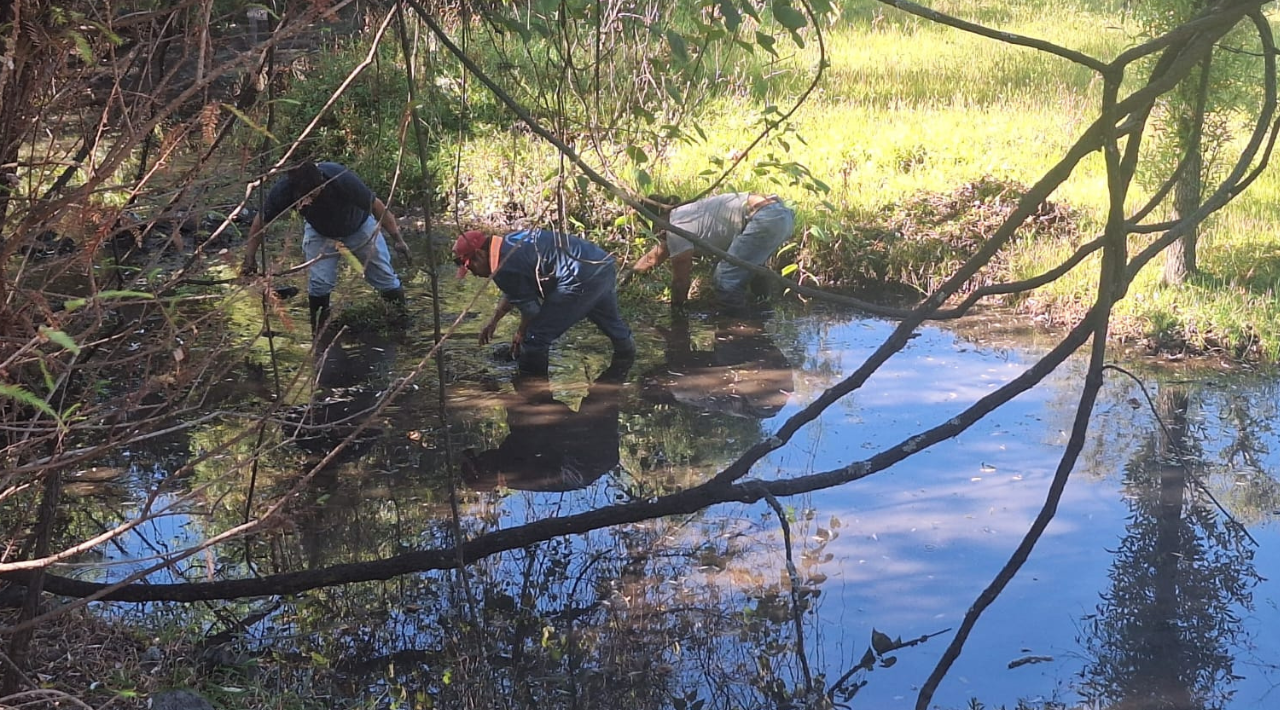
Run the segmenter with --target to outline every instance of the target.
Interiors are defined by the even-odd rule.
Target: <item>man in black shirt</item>
[[[396,251],[407,260],[410,256],[408,247],[402,239],[396,218],[355,173],[338,163],[306,161],[291,169],[271,187],[262,210],[252,222],[241,274],[256,273],[256,255],[262,243],[265,227],[290,208],[296,209],[304,219],[303,253],[309,265],[309,306],[313,332],[321,327],[329,312],[331,293],[337,282],[338,257],[337,242],[341,242],[362,262],[365,280],[389,302],[401,309],[405,306],[404,292],[399,279],[391,264],[384,231],[394,237]]]

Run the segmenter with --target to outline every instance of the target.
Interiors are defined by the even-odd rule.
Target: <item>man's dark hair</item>
[[[645,200],[651,204],[652,208],[658,215],[664,219],[668,219],[672,210],[683,202],[680,196],[672,194],[666,195],[659,193],[655,193],[647,196]]]
[[[318,166],[313,161],[305,161],[295,166],[288,171],[288,176],[295,200],[308,195],[324,185],[325,179]]]

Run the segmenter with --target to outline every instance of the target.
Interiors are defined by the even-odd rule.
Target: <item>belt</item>
[[[745,213],[745,220],[748,221],[761,209],[767,206],[782,202],[781,198],[776,195],[763,195],[751,194],[747,199]]]

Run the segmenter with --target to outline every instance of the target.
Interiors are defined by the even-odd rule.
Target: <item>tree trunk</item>
[[[1197,271],[1196,257],[1197,253],[1198,229],[1192,229],[1180,239],[1169,246],[1165,253],[1163,279],[1166,284],[1180,284]],[[1175,219],[1182,219],[1191,214],[1200,206],[1202,189],[1201,178],[1202,159],[1199,145],[1194,145],[1185,170],[1176,184],[1174,194]]]
[[[1201,206],[1203,173],[1202,132],[1205,112],[1203,90],[1203,78],[1209,70],[1207,60],[1187,77],[1178,89],[1178,101],[1184,108],[1174,121],[1177,146],[1186,157],[1186,163],[1174,187],[1174,220],[1181,220],[1194,213]],[[1197,253],[1198,229],[1193,228],[1165,251],[1163,281],[1167,284],[1180,284],[1197,271],[1196,257]]]

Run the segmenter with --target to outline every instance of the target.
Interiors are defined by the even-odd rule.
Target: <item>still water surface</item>
[[[693,516],[614,528],[484,560],[462,581],[450,574],[426,574],[342,593],[317,593],[309,610],[288,606],[259,631],[263,644],[334,659],[350,696],[367,699],[442,697],[471,669],[444,650],[467,634],[454,631],[457,618],[479,618],[495,646],[483,671],[536,700],[575,694],[603,705],[610,694],[629,697],[636,707],[773,707],[808,674],[842,686],[836,698],[864,708],[910,708],[973,603],[1010,558],[1041,508],[1067,438],[1083,374],[1083,362],[1077,360],[958,436],[862,481],[781,501],[788,514],[803,604],[803,654],[798,654],[782,531],[769,505],[724,504]],[[1131,379],[1109,372],[1082,455],[1054,518],[1019,572],[981,617],[933,699],[941,707],[1091,702],[1090,707],[1267,708],[1280,705],[1279,554],[1275,376],[1234,372],[1140,370],[1153,404]],[[467,321],[448,361],[448,429],[433,426],[440,392],[425,384],[395,403],[360,442],[323,471],[282,528],[249,552],[262,573],[382,557],[440,544],[453,530],[453,503],[466,536],[669,492],[704,481],[856,367],[892,331],[893,323],[846,314],[779,312],[764,321],[717,321],[703,316],[636,327],[641,354],[631,367],[610,366],[591,326],[580,326],[554,352],[550,385],[511,385],[512,366],[472,346],[477,321]],[[785,478],[844,467],[942,422],[1017,375],[1045,348],[1038,342],[978,326],[963,331],[927,326],[861,389],[838,403],[753,469],[754,478]],[[328,422],[362,408],[422,357],[424,340],[345,338],[317,368],[314,400]],[[212,489],[202,513],[163,518],[103,557],[117,562],[228,527],[245,496],[239,486]],[[333,443],[319,435],[262,458],[261,500],[281,492]],[[243,556],[232,548],[174,569],[171,580],[245,574]],[[139,494],[162,464],[137,451],[129,480]],[[181,448],[210,447],[237,430],[235,422],[200,432]],[[99,580],[123,576],[130,564],[81,573]],[[1175,457],[1152,407],[1188,456]],[[547,638],[573,638],[562,663]],[[886,651],[878,634],[919,644]],[[197,472],[195,480],[216,480],[216,460]],[[854,670],[874,645],[872,669]],[[464,487],[450,499],[451,479]]]

